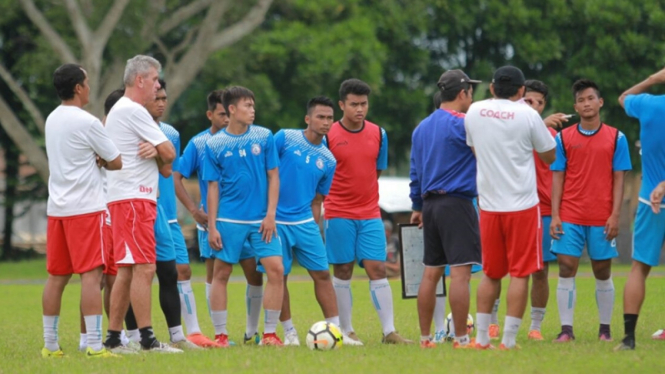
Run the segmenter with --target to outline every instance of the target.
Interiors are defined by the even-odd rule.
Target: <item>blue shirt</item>
[[[418,211],[422,210],[423,196],[429,193],[440,193],[472,199],[477,196],[476,175],[476,159],[471,149],[466,142],[466,133],[464,125],[464,114],[452,111],[437,109],[417,126],[412,135],[412,145],[410,163],[411,190],[410,195],[414,210]]]
[[[220,197],[217,219],[241,223],[260,223],[267,213],[268,191],[267,171],[277,168],[279,164],[279,158],[275,147],[273,135],[270,130],[256,125],[251,125],[245,133],[241,135],[230,134],[224,129],[206,142],[205,157],[203,165],[203,181],[219,181]]]
[[[617,138],[616,146],[614,151],[612,165],[613,163],[613,171],[627,171],[632,169],[627,140],[624,134],[619,131]],[[566,155],[563,149],[563,145],[561,139],[561,132],[559,132],[555,138],[556,146],[556,158],[554,162],[549,168],[553,171],[566,171],[567,159]],[[583,130],[578,123],[578,129],[582,134],[591,135],[599,130],[590,131]]]
[[[160,173],[158,185],[159,191],[159,196],[156,203],[161,206],[169,223],[177,222],[177,209],[176,196],[173,178],[172,175],[165,179]],[[179,133],[175,128],[168,124],[160,122],[160,129],[173,144],[175,149],[175,158],[172,164],[172,170],[177,170],[179,161],[180,147],[180,138]]]
[[[190,178],[193,173],[197,174],[201,198],[200,205],[204,212],[207,212],[207,197],[208,183],[202,179],[203,174],[202,170],[205,153],[206,142],[212,137],[220,133],[218,132],[214,134],[208,129],[194,136],[189,142],[179,160],[177,171],[186,178]]]
[[[640,125],[640,133],[641,151],[642,181],[639,198],[644,200],[649,201],[651,192],[660,182],[665,180],[665,96],[661,95],[657,96],[649,94],[640,94],[626,96],[624,103],[626,112],[628,116],[639,119]]]
[[[280,187],[280,193],[276,216],[276,220],[289,223],[305,221],[313,219],[311,204],[317,193],[325,196],[329,192],[336,166],[336,159],[324,144],[314,145],[308,141],[304,134],[303,130],[288,129],[277,132],[274,137],[275,147],[279,155],[279,163]]]

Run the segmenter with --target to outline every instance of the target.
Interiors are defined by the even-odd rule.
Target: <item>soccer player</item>
[[[624,291],[624,322],[625,336],[617,349],[635,349],[635,330],[639,313],[645,297],[646,279],[652,267],[658,265],[662,246],[665,241],[665,213],[661,212],[662,196],[664,186],[662,182],[665,178],[665,131],[663,127],[663,118],[665,118],[665,95],[652,95],[646,93],[651,87],[665,83],[665,68],[655,73],[626,91],[620,96],[619,101],[628,116],[639,119],[640,125],[640,139],[642,147],[641,158],[642,180],[636,217],[633,241],[633,263]],[[665,333],[661,330],[651,336],[655,339],[665,340]]]
[[[176,192],[179,199],[197,222],[198,240],[200,256],[206,262],[206,298],[209,309],[210,307],[209,297],[213,274],[214,259],[208,242],[207,219],[207,199],[208,183],[202,179],[203,174],[202,170],[206,141],[220,132],[220,130],[228,126],[229,118],[222,102],[223,89],[210,92],[207,98],[207,110],[206,114],[211,123],[211,127],[193,137],[187,145],[174,173],[174,180]],[[263,296],[263,283],[262,274],[256,270],[256,262],[246,242],[245,248],[241,254],[240,263],[247,280],[246,298],[247,314],[246,329],[244,337],[244,344],[250,344],[259,343],[258,327]],[[200,204],[197,205],[187,192],[181,179],[190,177],[195,173],[197,174],[201,199]],[[197,315],[192,310],[192,315]]]
[[[582,79],[573,83],[574,108],[580,117],[580,123],[565,129],[557,135],[556,161],[550,166],[553,172],[552,191],[552,220],[549,231],[553,239],[552,252],[556,254],[559,267],[559,279],[557,289],[557,300],[562,329],[555,342],[567,342],[575,339],[573,331],[573,317],[576,299],[575,277],[578,269],[579,261],[586,244],[596,282],[596,299],[599,312],[600,324],[598,336],[600,341],[612,341],[610,326],[614,302],[614,286],[611,276],[611,260],[618,256],[615,239],[619,229],[619,215],[623,196],[624,174],[632,168],[626,138],[620,131],[603,123],[600,118],[600,112],[603,102],[598,86],[590,80]]]
[[[339,92],[339,105],[344,114],[341,120],[334,123],[326,137],[328,147],[338,162],[329,195],[325,200],[325,237],[329,263],[333,264],[334,272],[333,285],[335,289],[340,317],[340,326],[344,336],[344,345],[363,345],[355,333],[351,322],[352,310],[352,298],[350,284],[356,259],[369,276],[372,301],[381,321],[383,333],[383,342],[389,344],[412,343],[395,333],[392,292],[386,276],[385,264],[386,256],[386,241],[378,203],[378,177],[387,167],[387,137],[384,129],[366,120],[369,104],[370,86],[357,79],[349,79],[342,83]]]
[[[155,352],[183,352],[157,341],[151,325],[151,285],[155,270],[156,261],[154,227],[156,215],[156,197],[158,185],[158,171],[168,175],[168,168],[175,157],[174,147],[160,130],[144,106],[154,100],[159,89],[158,74],[161,67],[158,61],[148,56],[138,55],[127,61],[124,74],[125,95],[113,107],[107,118],[107,131],[126,161],[123,170],[108,172],[108,196],[114,241],[114,258],[118,268],[118,274],[112,291],[109,327],[105,346],[120,353],[136,353],[121,345],[120,334],[123,319],[128,309],[130,299],[140,332],[142,349]],[[155,147],[157,154],[156,159],[139,157],[139,145],[143,141]]]
[[[307,269],[314,282],[315,296],[327,321],[339,326],[339,319],[334,290],[330,276],[326,250],[319,229],[318,222],[321,217],[321,205],[324,198],[329,192],[336,166],[336,162],[331,152],[322,143],[334,120],[334,104],[328,97],[316,97],[309,100],[305,120],[307,126],[306,130],[294,129],[281,130],[275,134],[275,146],[279,156],[279,168],[280,180],[294,182],[281,184],[276,216],[277,228],[283,249],[284,279],[284,301],[280,318],[285,332],[284,345],[300,345],[297,332],[291,320],[290,301],[286,284],[292,265],[294,254],[300,265]]]
[[[104,265],[104,251],[109,249],[104,247],[103,231],[106,202],[103,189],[102,177],[99,166],[111,170],[121,169],[123,165],[120,152],[109,137],[99,120],[82,109],[88,103],[90,89],[86,72],[81,66],[74,64],[65,64],[56,69],[53,76],[53,83],[61,103],[47,118],[45,126],[46,148],[49,164],[50,176],[48,185],[49,195],[47,207],[48,224],[47,257],[47,270],[49,274],[42,297],[44,347],[41,352],[43,357],[60,357],[65,356],[59,345],[58,326],[63,292],[72,274],[81,274],[81,307],[87,333],[87,343],[86,356],[91,357],[104,357],[115,356],[104,348],[101,337],[102,303],[100,287]]]
[[[207,141],[203,169],[203,180],[208,182],[207,202],[208,206],[208,240],[215,258],[212,284],[210,292],[210,308],[216,335],[215,340],[224,347],[229,347],[227,327],[227,286],[233,267],[241,259],[245,241],[249,242],[252,253],[264,267],[268,278],[263,303],[265,314],[264,333],[260,343],[264,345],[283,345],[276,332],[283,300],[283,286],[284,268],[282,262],[282,251],[275,221],[279,189],[279,160],[272,133],[267,129],[253,124],[255,113],[253,92],[246,88],[236,86],[226,89],[221,100],[229,117],[229,125]]]
[[[430,332],[436,301],[436,287],[443,277],[445,266],[450,265],[451,281],[449,295],[455,329],[454,348],[473,347],[467,332],[467,318],[469,310],[471,265],[481,263],[481,256],[478,217],[472,201],[477,196],[476,179],[476,162],[474,154],[466,143],[466,133],[464,127],[464,115],[473,101],[473,84],[481,82],[470,79],[462,70],[451,70],[442,74],[437,84],[441,93],[441,107],[420,123],[413,132],[410,174],[410,195],[413,205],[412,223],[422,224],[424,232],[424,271],[418,294],[418,310],[421,334],[420,343],[423,348],[432,348],[436,346],[432,339]]]
[[[484,274],[477,292],[477,328],[476,347],[480,349],[490,348],[489,328],[492,309],[498,295],[501,280],[507,273],[511,275],[508,291],[507,310],[502,341],[500,348],[513,350],[516,346],[516,338],[527,303],[529,276],[543,268],[541,243],[542,237],[533,151],[546,163],[553,163],[555,155],[555,143],[538,113],[528,106],[518,102],[524,95],[524,76],[521,70],[512,66],[504,66],[495,71],[490,88],[493,98],[472,104],[465,118],[467,143],[475,152],[477,159],[480,218],[480,232]]]

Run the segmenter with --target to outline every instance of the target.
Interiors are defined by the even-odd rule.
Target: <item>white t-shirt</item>
[[[139,104],[126,97],[122,97],[113,107],[107,117],[106,125],[109,136],[117,146],[122,156],[123,166],[121,170],[107,172],[108,194],[108,203],[132,199],[145,199],[156,201],[158,185],[158,167],[155,159],[143,159],[138,156],[139,143],[144,141],[156,146],[168,140],[145,108]]]
[[[539,153],[547,152],[557,146],[538,113],[528,105],[503,99],[489,99],[471,104],[465,118],[465,125],[468,145],[474,147],[477,160],[477,183],[479,194],[479,205],[482,210],[496,212],[513,212],[531,208],[539,203],[537,192],[536,177],[533,150]]]
[[[105,210],[106,206],[101,173],[96,164],[96,155],[105,160],[112,161],[121,154],[110,138],[99,120],[79,107],[59,105],[48,117],[45,124],[46,148],[50,173],[48,184],[49,196],[47,206],[47,215],[54,217],[65,217],[86,214]]]

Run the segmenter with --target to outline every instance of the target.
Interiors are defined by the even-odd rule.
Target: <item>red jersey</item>
[[[347,129],[338,121],[333,124],[326,138],[328,147],[337,161],[337,166],[329,193],[324,202],[326,219],[336,218],[355,219],[359,220],[380,218],[378,183],[378,175],[377,170],[384,170],[387,166],[387,140],[385,132],[381,127],[368,121],[364,121],[363,127],[357,131],[351,131]]]
[[[604,124],[592,135],[585,135],[580,132],[577,125],[564,129],[561,133],[561,140],[566,161],[564,186],[560,212],[561,220],[573,224],[589,226],[604,226],[612,213],[613,191],[613,161],[619,133],[617,129]]]
[[[549,165],[544,162],[539,158],[537,153],[534,151],[535,164],[536,168],[537,190],[540,203],[540,210],[541,216],[551,216],[551,202],[552,180],[552,172]],[[557,133],[554,129],[548,127],[548,131],[552,134],[553,137],[556,137]]]

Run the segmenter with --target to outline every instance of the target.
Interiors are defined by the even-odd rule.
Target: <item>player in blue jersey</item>
[[[199,249],[201,258],[206,262],[206,299],[209,308],[209,297],[212,280],[214,259],[211,255],[211,250],[208,244],[208,236],[207,225],[208,219],[206,198],[209,185],[202,178],[202,169],[206,141],[220,132],[219,131],[228,126],[228,116],[222,102],[223,90],[214,90],[207,96],[207,105],[208,109],[206,114],[211,123],[211,127],[196,135],[190,140],[178,161],[178,165],[174,173],[174,178],[176,193],[179,199],[190,213],[197,223]],[[247,312],[246,330],[244,340],[246,344],[259,342],[258,328],[263,295],[263,285],[262,274],[256,271],[256,261],[249,250],[245,250],[241,255],[240,262],[247,280],[246,300]],[[198,178],[201,199],[199,204],[195,203],[184,187],[182,178],[190,178],[195,172]]]
[[[628,116],[639,119],[640,125],[642,180],[635,223],[633,245],[633,264],[624,289],[624,322],[625,336],[617,350],[635,349],[635,330],[639,313],[645,297],[645,281],[652,267],[658,265],[663,244],[665,240],[665,213],[657,208],[661,207],[657,187],[665,178],[665,129],[662,124],[665,113],[665,95],[653,95],[645,93],[653,86],[665,84],[665,68],[624,92],[618,99]],[[652,335],[654,339],[665,340],[665,333],[661,330]]]
[[[334,120],[334,104],[328,97],[315,97],[308,101],[305,119],[307,126],[306,130],[294,129],[281,130],[275,136],[275,146],[279,156],[279,166],[280,180],[296,182],[288,184],[281,184],[276,216],[277,228],[282,243],[285,280],[284,295],[284,302],[280,319],[285,332],[284,345],[300,345],[297,332],[292,323],[288,290],[286,284],[292,266],[294,255],[300,265],[307,269],[314,282],[315,295],[326,320],[339,326],[339,318],[335,294],[330,274],[326,250],[319,229],[318,223],[321,217],[321,205],[330,188],[337,163],[331,152],[322,143]]]
[[[229,125],[206,142],[202,179],[208,182],[208,240],[215,258],[210,296],[210,306],[217,342],[225,347],[229,346],[227,327],[227,285],[234,265],[240,261],[245,242],[249,242],[252,253],[264,267],[267,275],[267,282],[263,304],[265,312],[265,325],[261,345],[284,345],[275,333],[283,301],[283,277],[282,250],[275,223],[279,188],[279,160],[271,130],[253,125],[255,113],[254,104],[254,94],[249,89],[237,86],[228,88],[224,93],[222,100],[229,117]]]

